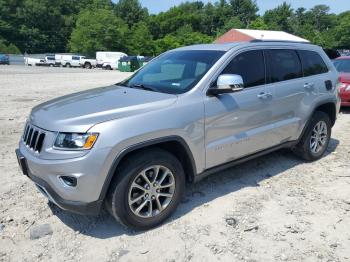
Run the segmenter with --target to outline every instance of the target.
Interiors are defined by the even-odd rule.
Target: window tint
[[[72,60],[80,60],[80,58],[76,56],[74,56],[73,55]]]
[[[255,51],[248,51],[240,54],[235,57],[223,71],[222,74],[236,74],[242,76],[244,83],[244,87],[250,87],[265,84],[265,69],[263,51],[253,50]]]
[[[288,80],[297,78],[302,77],[302,70],[300,61],[296,51],[292,50],[269,50],[269,61],[271,73],[271,82],[275,82]]]
[[[326,65],[323,60],[317,52],[312,51],[300,50],[302,51],[298,51],[302,62],[304,76],[308,76],[325,73],[329,71]]]

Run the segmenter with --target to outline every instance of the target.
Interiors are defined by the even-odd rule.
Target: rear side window
[[[320,74],[325,73],[329,71],[325,63],[321,57],[317,52],[312,51],[300,50],[299,52],[298,50],[302,63],[304,76],[308,76]]]
[[[251,87],[260,85],[265,84],[265,67],[264,60],[263,51],[257,50],[251,50],[253,51],[248,51],[240,54],[235,57],[222,72],[224,74],[235,74],[240,75],[243,79],[245,87]]]
[[[295,50],[289,50],[280,49],[276,50],[268,50],[269,56],[270,71],[271,82],[277,82],[282,81],[289,80],[302,77],[302,69],[300,60]]]

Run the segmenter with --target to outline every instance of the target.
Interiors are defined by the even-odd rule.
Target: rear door
[[[272,110],[271,105],[272,95],[265,86],[266,78],[264,55],[263,50],[251,50],[247,51],[243,51],[235,56],[221,74],[237,74],[242,76],[245,86],[242,91],[205,98],[205,120],[206,152],[206,169],[256,152],[269,147],[273,146],[271,132],[269,131],[273,128],[272,119]]]
[[[305,99],[317,91],[312,87],[308,88],[304,87],[305,81],[303,78],[302,67],[300,59],[296,50],[290,49],[270,49],[267,51],[268,83],[267,87],[273,94],[272,109],[272,116],[275,127],[273,130],[273,141],[278,144],[297,139],[301,124],[301,118]]]

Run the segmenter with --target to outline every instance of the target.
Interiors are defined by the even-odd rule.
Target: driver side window
[[[261,50],[253,50],[251,51],[247,51],[237,55],[232,60],[223,71],[222,74],[236,74],[241,76],[244,82],[244,88],[245,88],[266,84],[265,77],[265,67],[263,51]]]

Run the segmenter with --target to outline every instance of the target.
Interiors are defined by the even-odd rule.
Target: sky
[[[345,11],[350,10],[350,0],[256,0],[259,7],[259,13],[262,14],[268,9],[272,9],[283,3],[285,1],[290,4],[291,4],[293,8],[303,7],[307,8],[307,9],[319,4],[324,4],[330,6],[331,12],[337,14]],[[185,2],[185,0],[140,0],[143,6],[148,8],[148,9],[151,14],[155,14],[167,10],[171,7],[180,4],[181,2]],[[201,0],[205,3],[210,2],[214,3],[217,0]],[[191,0],[187,1],[192,2]]]

